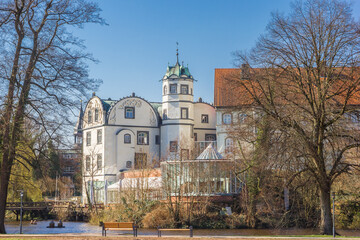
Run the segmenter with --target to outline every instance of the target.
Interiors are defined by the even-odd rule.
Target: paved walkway
[[[268,240],[272,240],[277,239],[282,240],[293,239],[297,239],[301,240],[306,239],[318,240],[333,239],[332,237],[291,237],[283,236],[279,237],[261,236],[195,236],[192,238],[184,236],[177,235],[171,236],[165,236],[160,238],[153,236],[141,236],[135,237],[124,235],[119,235],[115,234],[105,237],[100,236],[102,235],[92,234],[94,235],[79,234],[73,235],[75,234],[37,234],[39,235],[31,234],[8,234],[4,235],[0,235],[0,239],[38,239],[61,240],[98,240],[102,239],[111,240],[135,240],[151,240],[155,239],[170,240],[184,239],[189,240],[194,240],[198,239],[205,240],[222,240],[235,239]],[[359,240],[360,238],[342,237],[336,237],[336,239]]]

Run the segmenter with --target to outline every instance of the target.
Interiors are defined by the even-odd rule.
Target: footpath
[[[32,234],[8,234],[4,235],[0,235],[0,240],[16,240],[18,239],[47,240],[106,240],[153,240],[157,239],[166,240],[178,240],[176,239],[193,240],[199,239],[204,240],[219,240],[238,239],[261,240],[280,240],[297,239],[301,240],[305,239],[318,240],[337,239],[341,239],[352,240],[350,239],[359,240],[359,237],[338,237],[334,238],[327,236],[320,236],[310,237],[303,236],[299,237],[291,236],[195,236],[192,238],[186,236],[176,235],[160,237],[150,236],[142,236],[134,237],[127,235],[119,235],[115,234],[104,237],[95,235],[91,235],[77,234],[78,235],[70,234]]]

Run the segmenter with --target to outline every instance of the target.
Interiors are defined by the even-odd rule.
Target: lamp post
[[[333,238],[335,238],[335,192],[332,192],[331,196],[332,194],[333,204]]]
[[[22,234],[22,226],[23,210],[23,198],[24,192],[23,190],[19,190],[20,192],[21,203],[19,204],[21,204],[20,207],[20,234]]]

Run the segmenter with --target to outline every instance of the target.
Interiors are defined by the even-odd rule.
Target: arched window
[[[232,122],[232,117],[230,113],[225,113],[225,115],[224,113],[222,117],[223,119],[223,123],[226,124],[231,124]]]
[[[167,93],[167,86],[165,85],[163,89],[163,94],[166,95]]]
[[[216,141],[216,134],[205,134],[205,141]]]
[[[95,109],[95,117],[94,121],[97,122],[99,119],[99,110],[97,109]]]
[[[225,141],[225,153],[231,153],[233,148],[233,139],[231,138],[226,138]]]
[[[131,161],[127,161],[126,164],[126,168],[132,168],[132,162]]]
[[[163,120],[166,120],[167,118],[167,111],[165,108],[163,111]]]
[[[131,143],[131,135],[129,134],[125,134],[124,137],[124,143],[128,144]]]
[[[92,112],[90,109],[88,112],[88,123],[92,123]]]

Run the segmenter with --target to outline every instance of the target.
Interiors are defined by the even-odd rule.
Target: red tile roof
[[[249,105],[254,104],[254,99],[253,94],[259,98],[267,90],[260,88],[260,85],[255,82],[248,79],[242,79],[242,74],[243,70],[239,68],[227,68],[225,69],[215,69],[214,104],[217,107],[229,107]],[[279,76],[272,81],[279,86],[278,96],[274,100],[281,104],[289,100],[300,103],[305,100],[303,93],[300,92],[300,88],[293,83],[282,76],[283,71],[271,71],[271,73]],[[336,84],[332,84],[332,91],[330,90],[328,94],[334,93],[337,96],[332,98],[334,104],[343,105],[347,91],[344,91],[348,88],[349,84],[353,84],[353,81],[359,82],[359,79],[360,69],[355,69],[356,73],[351,68],[341,69],[343,73],[352,77],[342,81],[337,81]],[[348,101],[348,105],[360,105],[360,84],[356,88],[352,93]],[[263,75],[263,78],[267,77],[267,69],[251,69],[251,70]],[[238,81],[244,81],[240,85]],[[246,85],[248,89],[245,88]]]

